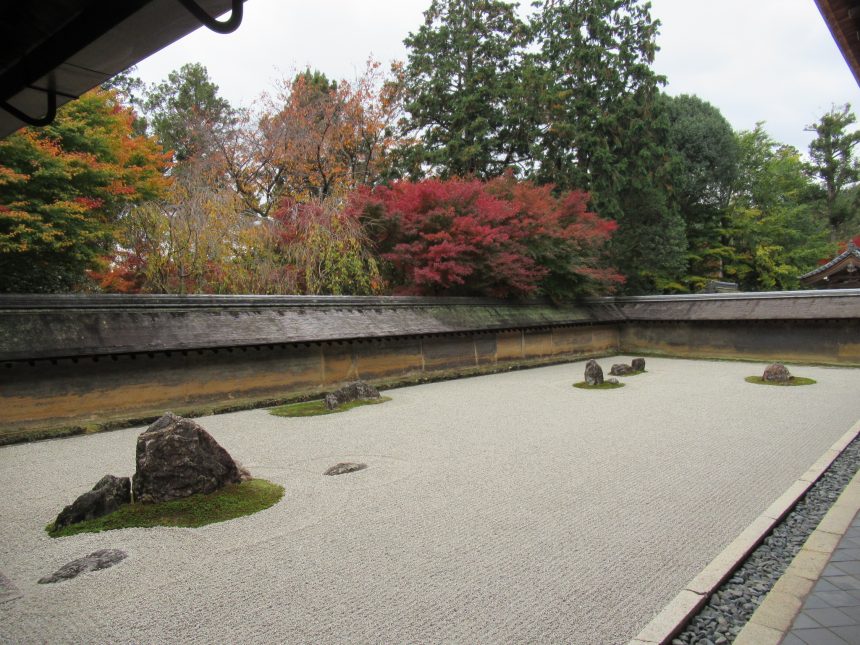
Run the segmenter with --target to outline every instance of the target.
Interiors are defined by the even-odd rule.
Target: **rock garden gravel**
[[[570,387],[583,378],[584,362],[388,390],[391,402],[324,416],[285,419],[257,409],[196,420],[251,473],[286,487],[284,500],[263,512],[195,529],[158,527],[49,538],[44,529],[66,503],[89,489],[102,473],[132,474],[139,428],[0,448],[0,571],[7,600],[0,603],[0,639],[3,643],[310,642],[571,643],[575,645],[619,645],[636,635],[670,600],[860,418],[860,370],[805,367],[797,374],[817,379],[818,385],[800,388],[765,387],[744,382],[744,377],[762,372],[765,364],[649,359],[646,373],[625,380],[625,388],[595,392]],[[38,579],[76,558],[101,549],[120,549],[130,556],[119,565],[56,584],[38,584]],[[327,467],[346,461],[369,467],[345,476],[324,477]],[[631,356],[601,358],[602,367],[631,360]]]

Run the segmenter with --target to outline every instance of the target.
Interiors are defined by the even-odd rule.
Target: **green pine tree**
[[[499,175],[507,167],[521,161],[529,148],[528,123],[517,116],[524,89],[520,81],[518,65],[528,40],[527,27],[517,16],[516,5],[499,0],[434,0],[425,14],[424,24],[404,40],[409,52],[404,74],[405,132],[416,140],[405,152],[403,164],[405,173],[415,177],[431,174],[446,177],[457,176],[487,178]]]
[[[658,25],[650,16],[650,3],[633,0],[539,0],[532,24],[538,51],[530,57],[542,76],[544,85],[542,122],[533,144],[537,179],[554,184],[560,189],[579,187],[591,191],[597,213],[617,220],[620,226],[612,242],[614,264],[627,276],[627,292],[638,293],[680,289],[685,267],[686,242],[683,219],[668,194],[670,189],[667,115],[658,106],[659,86],[665,81],[652,70]]]

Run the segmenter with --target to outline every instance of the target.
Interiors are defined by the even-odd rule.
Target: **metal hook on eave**
[[[182,5],[196,18],[204,25],[211,30],[221,34],[227,34],[236,30],[241,24],[243,17],[243,0],[232,0],[231,4],[232,10],[230,18],[223,22],[216,20],[200,7],[195,0],[179,0]]]
[[[47,109],[45,115],[41,117],[33,117],[27,114],[4,101],[0,102],[0,108],[26,124],[30,126],[39,127],[50,125],[55,120],[57,109],[57,95],[53,80],[47,89],[35,88],[29,88],[31,89],[43,92],[47,95]]]

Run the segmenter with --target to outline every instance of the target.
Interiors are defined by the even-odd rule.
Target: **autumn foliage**
[[[353,192],[346,213],[360,218],[386,263],[387,275],[395,292],[402,294],[514,297],[545,295],[555,299],[566,299],[619,285],[624,279],[611,269],[601,268],[603,250],[616,226],[614,222],[599,217],[587,209],[588,195],[578,190],[554,197],[551,187],[516,181],[510,174],[488,182],[458,179],[445,180],[431,179],[420,182],[399,182],[373,189],[363,188]]]
[[[275,250],[294,277],[296,291],[304,294],[353,295],[365,295],[381,293],[383,284],[377,261],[364,230],[356,217],[339,209],[333,199],[306,203],[298,203],[286,198],[274,214],[272,231],[275,237]]]
[[[96,90],[63,107],[52,125],[41,129],[25,128],[0,142],[0,291],[61,291],[79,287],[86,278],[86,270],[97,267],[102,255],[112,249],[117,218],[129,205],[161,195],[170,181],[163,175],[169,161],[153,139],[135,135],[132,128],[133,113],[119,104],[114,93]]]
[[[385,170],[389,155],[397,143],[394,125],[399,114],[398,85],[394,78],[383,75],[377,62],[369,61],[365,71],[353,84],[343,80],[334,83],[318,72],[305,71],[291,80],[283,80],[276,96],[261,99],[263,109],[260,114],[244,112],[235,127],[226,134],[214,137],[213,145],[219,150],[228,177],[248,209],[264,216],[270,216],[285,198],[297,202],[341,198],[356,186],[376,183]]]
[[[396,174],[394,161],[405,141],[398,131],[402,86],[398,68],[386,77],[373,61],[355,83],[329,81],[322,73],[306,71],[285,82],[276,98],[261,100],[261,110],[230,110],[213,97],[217,87],[205,80],[205,69],[189,68],[158,89],[162,110],[148,115],[159,138],[141,134],[141,121],[113,90],[97,90],[63,108],[54,125],[42,130],[25,129],[0,144],[0,291],[57,291],[91,289],[123,293],[406,294],[517,297],[546,296],[559,301],[610,289],[624,280],[604,263],[604,251],[616,225],[588,210],[589,195],[579,190],[558,194],[552,186],[536,186],[507,174],[489,181],[455,178],[384,182]],[[207,90],[214,108],[189,121],[180,109],[196,86]],[[158,146],[178,141],[182,150],[173,155]]]

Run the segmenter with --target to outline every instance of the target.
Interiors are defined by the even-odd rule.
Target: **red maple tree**
[[[559,300],[608,289],[624,280],[616,271],[603,266],[603,249],[616,227],[615,222],[601,218],[587,209],[588,195],[578,190],[555,197],[550,186],[536,186],[528,182],[519,182],[509,174],[489,182],[460,179],[431,179],[419,182],[400,181],[387,186],[359,189],[350,196],[347,212],[359,217],[387,265],[387,276],[396,294],[519,297],[543,295]]]

